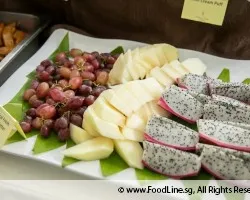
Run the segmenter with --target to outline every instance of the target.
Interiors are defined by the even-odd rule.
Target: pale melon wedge
[[[161,46],[168,61],[169,62],[171,62],[173,60],[177,60],[178,58],[178,50],[177,48],[173,46],[168,44],[163,43],[161,44],[156,44],[155,46],[159,45],[160,46]]]
[[[88,140],[94,137],[92,136],[83,129],[73,124],[70,124],[70,136],[73,141],[77,144],[79,144],[86,141],[87,140]]]
[[[113,89],[108,89],[110,90],[107,90],[101,93],[101,96],[105,98],[110,104],[122,113],[127,116],[130,116],[131,115],[133,111],[130,106],[128,106],[127,102],[122,101],[120,97],[117,96]]]
[[[114,140],[115,148],[115,149],[117,152],[126,163],[131,167],[137,168],[139,169],[143,169],[142,160],[143,149],[142,148],[138,142],[127,140]]]
[[[140,54],[142,59],[149,64],[150,64],[151,68],[156,67],[154,66],[159,66],[160,64],[160,62],[157,56],[153,46],[149,47],[151,48],[141,49],[140,50]]]
[[[146,90],[145,89],[140,83],[141,82],[145,81],[143,80],[136,80],[138,81],[134,81],[126,83],[125,85],[128,90],[129,91],[130,91],[141,104],[140,103],[140,107],[144,104],[148,102],[153,100],[154,99],[152,95],[151,97],[151,94]],[[139,109],[138,107],[137,111]]]
[[[124,56],[126,61],[125,68],[127,69],[133,80],[138,80],[140,77],[140,73],[138,69],[134,67],[133,62],[131,50],[128,50]]]
[[[133,129],[127,127],[123,127],[122,132],[122,133],[125,138],[126,139],[134,141],[141,142],[144,140],[144,132]]]
[[[180,78],[181,76],[182,75],[175,70],[168,64],[166,64],[161,68],[162,70],[163,71],[164,71],[166,75],[168,75],[172,80],[173,81],[175,82],[177,78]]]
[[[147,105],[151,102],[149,102],[147,103],[142,106],[141,107],[140,109],[136,111],[136,114],[140,116],[139,117],[143,119],[145,121],[149,120],[148,119],[148,112],[150,112],[149,106]]]
[[[122,139],[124,138],[118,126],[112,123],[105,121],[98,117],[92,107],[91,105],[85,112],[85,113],[87,112],[89,114],[88,119],[89,117],[89,121],[91,121],[94,127],[98,132],[101,135],[108,138],[115,139]],[[84,118],[85,120],[85,115]]]
[[[186,70],[187,70],[191,73],[199,75],[203,75],[205,72],[207,68],[205,64],[198,58],[189,58],[182,62],[182,64]]]
[[[166,117],[169,117],[170,115],[170,113],[169,113],[164,109],[158,105],[158,100],[154,100],[156,101],[152,101],[148,103],[149,108],[151,113],[155,115]]]
[[[139,78],[142,79],[146,76],[148,70],[147,68],[147,64],[145,67],[139,62],[138,61],[140,58],[140,53],[139,48],[137,48],[133,50],[132,53],[133,63],[133,67],[137,70],[139,74]]]
[[[164,87],[153,77],[149,77],[151,78],[148,78],[142,81],[140,81],[140,83],[146,90],[147,91],[151,94],[152,97],[153,95],[153,99],[159,99],[164,91]]]
[[[121,101],[129,107],[134,111],[138,110],[141,107],[142,103],[133,95],[132,91],[129,90],[126,86],[126,85],[131,82],[129,82],[123,85],[118,85],[117,87],[113,87],[113,89],[115,93],[120,100]]]
[[[184,75],[189,73],[189,71],[185,69],[183,65],[177,60],[174,60],[169,63],[171,67],[175,70],[180,74],[181,74],[181,77],[185,76]]]
[[[88,108],[84,113],[82,125],[82,128],[88,132],[86,133],[88,133],[93,136],[95,137],[100,136],[100,135],[95,125],[95,124],[92,119],[89,113]]]
[[[112,69],[109,74],[109,78],[108,82],[112,85],[117,84],[119,84],[121,79],[123,79],[123,72],[125,68],[124,56],[123,54],[119,54],[121,55],[119,56],[114,64]]]
[[[126,123],[126,127],[133,129],[134,129],[144,132],[146,125],[147,121],[142,118],[139,114],[135,113],[132,114],[132,115],[128,117]]]
[[[164,52],[163,50],[163,46],[161,45],[152,45],[156,48],[154,49],[157,56],[159,60],[160,64],[160,66],[164,65],[164,64],[168,63],[168,61],[167,57],[166,57]]]
[[[166,87],[171,87],[169,86],[173,84],[173,80],[166,74],[160,69],[162,68],[157,67],[153,68],[150,72],[150,75],[156,79],[160,84]]]
[[[115,124],[122,127],[125,125],[126,117],[120,112],[112,106],[107,101],[104,97],[100,96],[96,99],[96,100],[92,106],[97,116],[101,118],[101,119]]]
[[[112,140],[108,138],[101,137],[97,137],[86,141],[82,143],[67,149],[63,152],[64,156],[71,157],[80,160],[88,161],[97,160],[103,159],[109,157],[112,152],[113,152],[114,148],[114,144]]]

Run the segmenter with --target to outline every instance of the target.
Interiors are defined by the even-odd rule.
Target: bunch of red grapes
[[[112,55],[108,53],[103,53],[93,52],[91,53],[83,52],[79,49],[71,49],[70,52],[62,52],[57,54],[53,62],[50,60],[43,60],[36,69],[36,78],[32,82],[29,89],[26,90],[23,95],[23,99],[28,102],[31,108],[27,111],[23,120],[20,124],[25,133],[31,132],[32,128],[40,130],[41,136],[46,138],[50,136],[53,129],[57,134],[59,140],[63,142],[70,138],[69,124],[71,123],[80,127],[82,126],[83,115],[88,106],[92,104],[101,93],[108,88],[107,83],[109,77],[109,73],[119,55]]]

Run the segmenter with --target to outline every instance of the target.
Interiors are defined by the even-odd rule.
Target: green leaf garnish
[[[146,168],[142,169],[144,170],[136,169],[135,170],[136,176],[138,180],[142,181],[153,180],[164,180],[168,179],[168,177],[152,171]]]
[[[65,167],[74,163],[78,162],[80,161],[74,158],[64,156],[62,163],[62,167]],[[76,145],[71,139],[67,141],[66,148],[67,149]]]
[[[246,79],[241,83],[247,84],[250,84],[250,78],[248,78]]]
[[[61,52],[65,52],[69,51],[69,33],[67,33],[64,37],[63,39],[56,50],[53,52],[49,58],[49,59],[54,61],[56,55]]]
[[[224,68],[218,77],[218,79],[222,80],[224,82],[230,82],[230,73],[229,69],[225,68]]]
[[[35,70],[31,72],[26,76],[26,77],[30,79],[35,79],[36,75],[36,71]]]
[[[119,46],[117,47],[109,53],[112,55],[124,53],[124,50],[122,46]]]
[[[109,176],[115,174],[124,170],[128,168],[130,168],[129,167],[118,154],[114,151],[108,158],[100,160],[101,171],[103,176]]]
[[[42,136],[38,135],[34,146],[33,148],[33,152],[34,154],[38,154],[53,150],[58,148],[66,144],[66,142],[61,142],[59,141],[57,136],[55,132],[52,131],[51,134],[52,135],[48,138],[43,138]]]

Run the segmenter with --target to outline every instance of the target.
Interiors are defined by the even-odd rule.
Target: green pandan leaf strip
[[[67,33],[64,37],[63,39],[56,50],[53,52],[49,58],[50,59],[54,61],[56,54],[60,53],[61,52],[68,52],[69,50],[69,33]]]
[[[64,156],[62,163],[62,167],[65,167],[74,163],[78,162],[80,161],[74,158]],[[67,149],[76,145],[71,139],[67,141],[66,148]]]
[[[114,151],[108,158],[100,160],[101,171],[103,176],[110,176],[114,174],[118,173],[128,168],[130,168],[129,167],[118,154]]]
[[[55,132],[52,131],[51,134],[52,135],[48,138],[44,138],[41,136],[39,134],[36,140],[35,144],[33,148],[33,152],[34,154],[38,154],[50,151],[58,148],[66,144],[66,142],[61,142],[59,141],[57,136]]]
[[[21,103],[8,103],[2,107],[14,118],[18,121],[20,121],[22,119],[23,115],[23,110],[22,112],[23,108],[21,107],[23,107]]]
[[[146,181],[155,180],[164,180],[168,179],[168,177],[160,174],[158,173],[156,173],[146,168],[145,168],[141,170],[139,169],[135,169],[135,173],[136,173],[137,180],[139,180],[141,184],[148,182]]]
[[[35,70],[31,72],[26,76],[26,77],[30,79],[35,79],[36,77],[36,71]]]
[[[222,80],[224,82],[230,82],[230,73],[229,69],[225,68],[224,68],[218,77],[218,79]]]
[[[109,53],[112,55],[124,53],[124,50],[122,46],[119,46],[117,47]]]
[[[247,84],[250,84],[250,78],[248,78],[246,79],[241,83]]]

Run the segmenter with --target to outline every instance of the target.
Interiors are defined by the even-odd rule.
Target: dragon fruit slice
[[[212,100],[211,96],[206,95],[204,94],[198,93],[192,90],[188,90],[188,93],[191,95],[203,104],[205,104],[210,103],[208,102]]]
[[[237,150],[242,151],[250,152],[250,130],[231,125],[224,123],[220,121],[210,120],[198,120],[197,123],[198,129],[200,136],[201,139],[205,140],[222,147],[225,147]]]
[[[245,153],[222,148],[209,145],[205,145],[199,144],[198,148],[198,152],[201,152],[200,158],[201,158],[202,167],[211,174],[216,177],[220,179],[233,180],[245,180],[250,179],[249,162],[250,155],[249,153]]]
[[[142,161],[145,167],[146,167],[158,173],[169,176],[175,178],[181,178],[186,177],[195,176],[198,174],[201,167],[201,163],[200,159],[197,155],[190,153],[178,150],[157,144],[144,141],[143,144],[144,149]]]
[[[148,122],[146,127],[145,134],[144,136],[147,141],[163,145],[182,150],[195,150],[196,144],[198,143],[199,139],[199,134],[191,129],[176,122],[164,117],[157,116],[153,116]]]
[[[182,89],[174,85],[173,85],[163,93],[161,98],[158,104],[166,110],[175,115],[185,120],[190,123],[195,123],[203,114],[203,104],[191,95],[189,94],[187,90]]]
[[[243,109],[250,111],[250,106],[240,101],[227,97],[213,94],[212,97],[211,101],[209,103],[215,104],[217,105],[228,106],[232,106]]]
[[[225,96],[241,101],[248,103],[250,103],[250,85],[245,84],[235,82],[237,83],[222,83],[210,84],[210,88],[211,94],[215,94],[223,96]]]
[[[187,74],[182,78],[177,79],[177,82],[179,86],[184,88],[194,90],[195,92],[208,95],[210,93],[209,88],[209,84],[216,84],[221,82],[221,80],[215,79],[202,75],[191,74]]]
[[[204,112],[203,119],[208,119],[224,121],[229,121],[243,123],[250,124],[250,112],[247,110],[246,110],[232,106],[227,106],[211,104],[205,104],[204,108]]]

